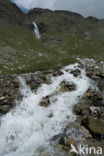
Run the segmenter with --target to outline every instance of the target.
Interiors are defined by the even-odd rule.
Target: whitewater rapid
[[[51,156],[54,156],[54,150],[50,142],[51,138],[63,132],[64,129],[69,122],[71,122],[75,121],[76,117],[73,113],[73,107],[78,101],[78,97],[84,96],[83,95],[87,90],[91,84],[90,79],[86,77],[85,70],[80,68],[81,72],[81,76],[75,77],[69,72],[73,69],[79,69],[78,64],[74,64],[76,65],[69,65],[62,69],[63,75],[55,77],[51,77],[52,83],[48,85],[46,84],[42,84],[42,86],[38,89],[36,93],[32,92],[28,86],[26,86],[25,80],[20,77],[19,79],[20,81],[20,89],[22,96],[23,94],[23,99],[21,102],[17,101],[16,103],[16,107],[7,114],[0,119],[0,156],[38,156],[42,155],[39,153],[44,153],[44,151],[50,153]],[[71,92],[59,92],[60,88],[60,86],[59,85],[61,81],[65,80],[69,82],[73,82],[76,86],[76,90]],[[39,105],[39,104],[43,97],[47,96],[48,95],[52,95],[50,98],[50,105],[47,107],[43,107]],[[49,116],[50,114],[54,114],[53,115],[50,119]]]

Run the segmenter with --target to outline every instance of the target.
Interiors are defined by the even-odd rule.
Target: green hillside
[[[60,68],[61,66],[69,64],[75,62],[77,57],[84,58],[93,58],[97,59],[104,60],[104,24],[103,20],[99,20],[93,17],[85,18],[78,14],[66,11],[52,11],[45,9],[35,9],[31,10],[28,14],[24,14],[17,6],[7,0],[6,1],[0,0],[0,74],[13,74],[30,72],[34,72],[38,70],[44,70],[56,68]],[[33,32],[33,28],[32,21],[36,21],[37,25],[38,25],[41,36],[40,40],[36,38]]]

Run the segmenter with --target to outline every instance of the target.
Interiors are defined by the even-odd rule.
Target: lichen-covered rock
[[[72,82],[68,82],[64,80],[64,82],[63,80],[60,84],[60,91],[63,92],[67,92],[74,91],[76,89],[76,85],[73,83]]]

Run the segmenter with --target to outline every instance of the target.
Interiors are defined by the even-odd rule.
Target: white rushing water
[[[60,134],[69,122],[71,122],[75,120],[75,116],[72,111],[73,107],[78,101],[78,96],[83,96],[83,95],[86,91],[90,85],[90,80],[86,77],[85,72],[82,68],[81,71],[81,76],[75,77],[71,74],[70,75],[70,70],[78,68],[76,63],[75,65],[70,65],[66,67],[62,70],[64,74],[60,76],[50,78],[52,79],[52,84],[48,85],[44,84],[39,88],[38,89],[36,93],[33,93],[26,85],[24,80],[20,78],[21,88],[21,92],[24,97],[22,101],[19,103],[18,101],[16,107],[3,117],[1,118],[0,133],[0,156],[40,156],[38,153],[42,151],[42,147],[43,148],[51,154],[49,155],[54,156],[51,145],[50,144],[50,139],[54,136]],[[57,91],[60,89],[59,84],[64,80],[65,80],[69,82],[73,82],[76,86],[76,90],[71,92],[66,92],[62,93]],[[43,97],[49,95],[53,95],[50,99],[50,105],[47,107],[43,107],[39,105],[40,102]],[[53,114],[53,117],[49,118],[49,114]],[[53,93],[58,92],[57,95]]]
[[[31,23],[34,25],[34,32],[37,38],[40,39],[41,36],[40,35],[38,27],[36,23],[34,22]]]

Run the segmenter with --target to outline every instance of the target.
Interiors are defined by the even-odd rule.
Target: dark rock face
[[[54,12],[48,9],[34,8],[35,9],[31,9],[28,13],[28,14],[31,18],[31,15],[35,17],[33,18],[37,18],[37,16],[39,16],[44,15],[48,13],[50,13]]]
[[[82,30],[83,25],[89,25],[89,23],[94,24],[96,24],[100,22],[101,21],[94,17],[91,17],[85,18],[79,14],[73,12],[61,10],[57,10],[53,11],[48,9],[35,8],[31,10],[30,10],[27,15],[31,20],[35,20],[38,25],[40,32],[42,35],[42,40],[46,42],[47,40],[47,43],[50,38],[51,37],[47,35],[50,33],[51,33],[51,31],[55,32],[68,33],[70,35],[75,36],[80,35],[85,36],[85,38],[87,41],[92,39],[93,38],[100,38],[100,35],[103,34],[103,28],[99,29],[99,34],[94,32],[93,34],[93,28],[94,27],[90,26],[91,27],[88,32],[88,30]],[[84,23],[81,25],[79,24]],[[48,41],[47,39],[48,36]],[[54,39],[55,41],[55,38]]]
[[[85,19],[88,20],[93,23],[97,23],[98,21],[99,20],[95,17],[90,16]]]
[[[27,28],[29,27],[31,22],[30,21],[27,17],[26,14],[25,14],[16,6],[17,5],[11,2],[9,1],[11,0],[7,0],[3,1],[5,0],[0,0],[0,20],[4,20],[10,23],[10,24],[22,26],[26,28],[27,26]]]

